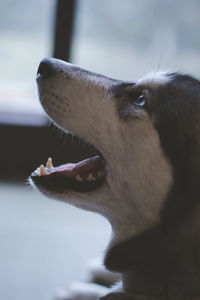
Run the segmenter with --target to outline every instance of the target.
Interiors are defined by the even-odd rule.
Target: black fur
[[[151,292],[153,296],[166,297],[161,299],[192,299],[195,295],[200,300],[200,182],[200,82],[197,80],[187,75],[173,74],[168,74],[170,79],[167,84],[153,89],[151,99],[148,103],[148,107],[145,108],[148,112],[160,137],[160,142],[165,154],[170,161],[173,168],[174,184],[166,199],[165,204],[161,213],[161,223],[156,227],[112,248],[107,254],[105,261],[107,268],[111,270],[123,273],[124,283],[128,290],[136,291],[142,294]],[[119,114],[125,120],[123,113],[123,106],[127,104],[130,100],[130,96],[136,95],[139,91],[134,90],[126,92],[128,84],[116,88],[114,92],[118,95],[119,100],[117,104]],[[152,282],[152,280],[153,292],[147,282]]]

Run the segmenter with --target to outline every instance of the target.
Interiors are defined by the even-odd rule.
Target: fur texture
[[[72,132],[96,147],[103,155],[107,163],[108,173],[105,184],[95,191],[84,193],[78,193],[66,190],[60,192],[40,186],[41,191],[51,197],[65,201],[82,208],[100,213],[108,219],[113,229],[113,235],[105,259],[105,264],[108,269],[123,273],[123,288],[121,293],[113,293],[102,299],[136,299],[140,300],[161,299],[180,300],[187,299],[200,299],[199,241],[199,205],[200,189],[199,180],[200,176],[199,141],[200,119],[200,84],[198,80],[186,75],[164,73],[154,74],[134,82],[124,82],[108,78],[104,76],[84,70],[76,66],[54,59],[43,60],[39,69],[38,82],[40,100],[47,114],[55,124],[63,130]],[[144,102],[136,102],[143,98]]]

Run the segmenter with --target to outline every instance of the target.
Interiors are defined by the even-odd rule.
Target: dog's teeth
[[[48,173],[45,169],[44,165],[41,165],[40,168],[40,175],[45,176],[43,175],[48,175]]]
[[[39,166],[34,172],[34,175],[39,176],[41,175]]]
[[[87,181],[91,181],[92,179],[92,174],[90,173],[86,179]]]
[[[53,168],[52,159],[53,158],[49,157],[46,163],[46,167],[49,169]]]
[[[75,177],[76,180],[79,181],[83,181],[83,177],[82,179],[81,177],[78,173]]]
[[[88,181],[95,181],[97,178],[90,173],[86,179]]]

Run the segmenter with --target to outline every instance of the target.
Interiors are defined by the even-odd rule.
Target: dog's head
[[[178,187],[187,183],[189,172],[192,172],[191,165],[196,166],[192,155],[197,156],[199,123],[200,101],[200,85],[198,81],[188,76],[166,73],[153,74],[137,81],[127,82],[116,80],[84,70],[78,67],[56,59],[44,59],[40,65],[37,78],[40,101],[49,118],[60,128],[65,132],[70,132],[77,135],[97,149],[96,156],[77,163],[53,167],[49,159],[46,167],[39,168],[32,175],[32,180],[41,191],[51,197],[63,200],[79,207],[101,213],[110,221],[119,239],[144,231],[161,222],[163,211],[166,211],[166,207],[173,207],[171,198],[172,192],[176,193]],[[178,203],[173,210],[179,210]],[[187,176],[183,176],[183,172],[188,172]]]

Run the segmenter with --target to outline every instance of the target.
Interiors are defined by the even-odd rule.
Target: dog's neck
[[[115,214],[111,215],[104,215],[109,222],[111,226],[112,229],[112,233],[110,242],[108,246],[108,250],[109,249],[125,241],[130,239],[135,236],[153,227],[153,225],[159,223],[159,220],[153,220],[149,218],[144,219],[144,216],[138,214],[133,215],[133,208],[129,207],[131,208],[128,210],[123,211],[123,207],[119,207],[119,209],[120,213],[116,212]]]
[[[123,273],[123,281],[125,289],[137,294],[161,296],[165,296],[171,300],[177,300],[194,299],[191,297],[195,296],[200,300],[200,204],[197,204],[186,217],[184,223],[177,225],[176,229],[170,230],[161,229],[156,229],[128,240],[118,245],[114,245],[108,252],[105,261],[106,266],[111,270]],[[130,272],[126,270],[134,270]]]
[[[134,271],[127,271],[123,273],[123,286],[125,290],[130,291],[138,295],[151,295],[155,297],[161,297],[165,296],[168,300],[191,300],[195,297],[197,297],[193,299],[200,299],[200,277],[199,258],[196,262],[196,255],[199,254],[191,252],[192,253],[180,253],[180,258],[176,257],[173,261],[169,262],[170,266],[165,265],[162,269],[158,270],[156,266],[152,266],[146,269],[142,267],[136,266]],[[190,256],[188,260],[188,255]]]
[[[130,215],[130,218],[126,215],[124,218],[120,219],[109,220],[111,225],[112,231],[111,239],[109,245],[108,244],[108,249],[114,247],[114,246],[124,242],[124,241],[128,240],[134,236],[139,233],[139,229],[138,231],[137,228],[134,222],[133,221],[133,217],[132,219]]]
[[[125,272],[122,277],[123,279],[123,286],[125,290],[137,295],[147,295],[155,297],[155,299],[163,299],[164,296],[169,300],[190,300],[194,299],[195,300],[200,299],[200,286],[199,288],[200,277],[199,275],[190,277],[189,274],[185,274],[185,271],[182,275],[180,272],[174,272],[171,277],[163,278],[162,274],[158,274],[155,272],[148,272],[142,271],[136,270],[138,271]]]

